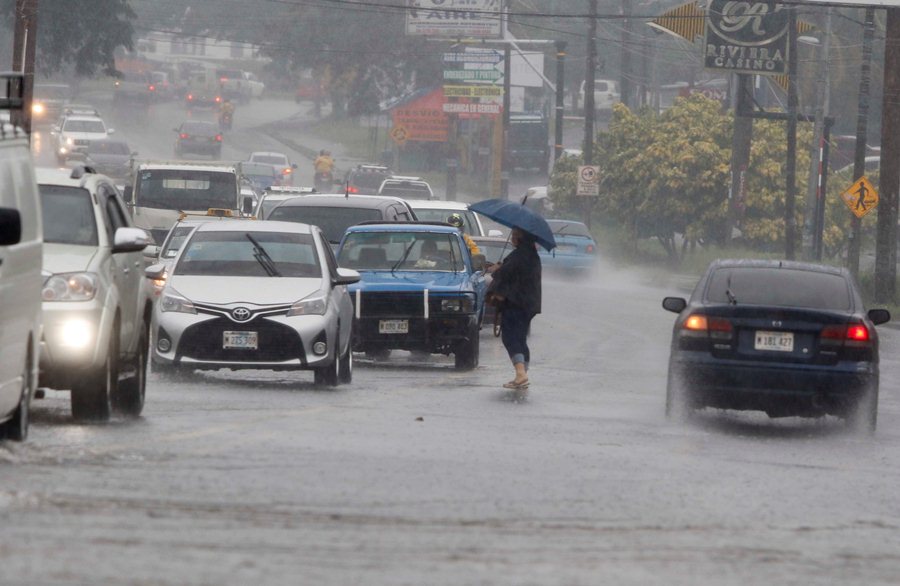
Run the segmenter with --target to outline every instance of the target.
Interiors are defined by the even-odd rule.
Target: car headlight
[[[32,112],[36,115],[40,115],[44,113],[45,109],[44,105],[42,103],[36,102],[35,102],[32,107]]]
[[[94,333],[94,328],[89,322],[82,320],[71,320],[64,323],[60,331],[60,343],[64,346],[74,348],[83,348],[87,346],[92,342]]]
[[[70,137],[67,137],[66,140],[66,144],[70,146],[73,146],[74,144],[74,139]]]
[[[322,291],[318,291],[303,299],[293,304],[287,314],[287,317],[303,315],[324,315],[326,310],[327,304],[325,295]]]
[[[474,299],[468,295],[463,297],[451,298],[441,300],[441,311],[449,313],[470,313],[474,311]]]
[[[173,290],[170,289],[164,292],[160,300],[161,308],[162,312],[173,312],[193,314],[197,313],[191,301]]]
[[[42,291],[42,301],[89,301],[96,295],[97,283],[97,277],[94,273],[80,272],[76,273],[65,273],[52,275],[45,281]]]

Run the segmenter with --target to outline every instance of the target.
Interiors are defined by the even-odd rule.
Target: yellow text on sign
[[[864,176],[863,176],[841,194],[841,198],[853,214],[859,218],[863,217],[877,207],[879,200],[878,194],[871,182]]]

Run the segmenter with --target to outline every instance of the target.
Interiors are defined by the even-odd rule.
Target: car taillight
[[[187,100],[190,101],[192,101],[194,98],[192,94],[188,94],[187,96]]]
[[[586,245],[586,252],[589,253],[593,253],[595,249],[594,245],[590,244]]]
[[[217,142],[221,142],[223,139],[222,135],[221,134],[217,134],[215,137],[215,139]]]
[[[228,81],[228,78],[226,77],[220,77],[220,82],[224,82]]]
[[[156,90],[156,89],[154,85],[150,85],[148,88],[148,90],[152,92]]]
[[[179,137],[182,139],[186,139],[189,138],[189,135],[185,133],[180,133]]]
[[[359,193],[359,189],[357,187],[353,186],[349,186],[347,189],[347,192],[350,193],[354,194]]]
[[[707,335],[711,338],[718,339],[730,339],[733,334],[733,328],[731,322],[727,319],[716,317],[710,317],[700,314],[691,314],[685,321],[683,325],[683,329],[692,334],[696,334]]]
[[[820,339],[823,345],[839,345],[844,342],[855,343],[867,343],[871,341],[870,333],[866,325],[862,324],[850,324],[846,325],[830,325],[823,328],[820,334]]]
[[[216,103],[220,103],[221,102],[221,98],[220,96],[216,96],[214,100]]]

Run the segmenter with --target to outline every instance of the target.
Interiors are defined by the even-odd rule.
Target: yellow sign
[[[390,135],[393,140],[400,146],[403,146],[407,141],[409,135],[407,129],[402,125],[397,125],[391,130]]]
[[[445,97],[479,98],[486,97],[499,97],[503,96],[503,87],[490,85],[445,85],[443,88]]]
[[[877,207],[879,201],[879,197],[877,192],[869,180],[864,175],[845,191],[841,194],[841,198],[853,214],[859,218],[863,217]]]

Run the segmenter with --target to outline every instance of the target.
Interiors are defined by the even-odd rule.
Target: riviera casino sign
[[[713,0],[709,1],[705,46],[705,68],[736,72],[775,75],[786,74],[789,20],[788,9],[778,3],[762,1]]]

